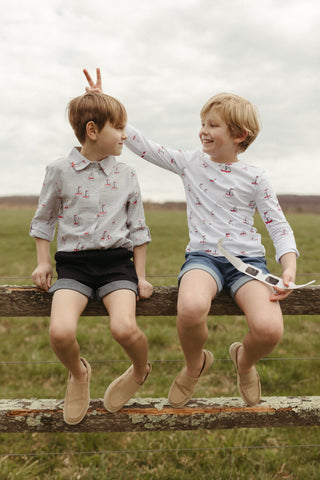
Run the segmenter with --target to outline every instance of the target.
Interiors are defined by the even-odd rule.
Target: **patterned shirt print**
[[[131,125],[127,125],[126,132],[128,136],[125,144],[129,149],[149,162],[168,170],[180,176],[183,183],[186,195],[189,232],[190,241],[187,247],[187,252],[200,251],[217,256],[221,255],[217,248],[217,242],[222,236],[225,240],[225,247],[232,255],[253,257],[265,255],[265,250],[261,242],[261,237],[254,226],[254,214],[257,209],[265,224],[275,246],[277,262],[284,253],[293,252],[298,253],[292,230],[285,217],[270,183],[262,169],[258,167],[249,165],[241,161],[235,163],[225,164],[214,163],[208,155],[201,151],[183,151],[166,148],[148,139]]]
[[[126,248],[132,251],[134,247],[151,242],[150,231],[146,225],[139,184],[134,170],[125,163],[119,162],[113,157],[108,157],[98,162],[91,162],[82,155],[78,148],[73,148],[68,157],[51,163],[47,167],[44,182],[39,199],[39,206],[31,223],[30,236],[52,241],[55,234],[55,228],[57,224],[57,251],[74,251],[98,249]]]

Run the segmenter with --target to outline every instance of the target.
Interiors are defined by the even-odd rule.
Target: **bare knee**
[[[206,321],[207,316],[211,305],[208,305],[208,302],[203,299],[199,298],[192,298],[178,302],[177,322],[184,328],[192,328]]]
[[[251,332],[258,342],[270,347],[275,347],[280,341],[283,335],[284,328],[283,325],[282,317],[270,319],[270,317],[266,317],[262,318],[260,318],[254,325]]]
[[[50,325],[49,334],[50,342],[52,346],[56,349],[66,349],[76,341],[76,331],[70,328],[66,328],[62,325]]]
[[[177,321],[178,327],[190,329],[205,323],[210,309],[212,300],[215,296],[217,292],[217,284],[213,277],[207,272],[201,269],[192,269],[184,274],[181,280],[178,297],[177,314]]]
[[[111,333],[114,339],[121,345],[126,346],[130,345],[136,341],[142,334],[141,330],[138,327],[134,319],[130,317],[126,319],[123,318],[119,319],[113,319],[110,323],[110,327]]]
[[[278,303],[269,301],[272,290],[267,286],[256,281],[254,282],[248,282],[239,289],[236,295],[235,300],[245,314],[247,319],[250,332],[256,344],[271,347],[276,346],[282,338],[283,332],[283,321],[281,309]]]

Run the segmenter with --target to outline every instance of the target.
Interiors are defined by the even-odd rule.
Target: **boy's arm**
[[[128,137],[125,142],[126,147],[130,149],[134,153],[144,159],[160,167],[173,172],[179,175],[183,175],[183,170],[187,163],[189,155],[180,150],[166,148],[162,145],[147,139],[141,132],[137,130],[131,125],[127,124],[126,131]],[[97,78],[95,83],[86,69],[83,70],[89,85],[86,89],[87,92],[103,92],[102,87],[102,81],[100,69],[96,68],[96,74]]]
[[[293,252],[289,252],[285,254],[280,258],[280,263],[282,267],[283,272],[282,273],[282,278],[285,285],[289,286],[289,282],[295,282],[296,270],[296,261],[297,255]],[[276,293],[272,294],[270,300],[275,301],[282,300],[289,296],[292,290],[282,290],[275,287]]]
[[[280,259],[287,253],[292,252],[298,257],[299,253],[296,244],[293,231],[282,210],[277,197],[271,184],[267,177],[263,174],[261,179],[256,189],[255,201],[260,215],[265,225],[272,240],[276,253],[275,257],[277,262],[281,263]]]
[[[39,238],[35,238],[36,244],[37,256],[37,260],[38,264],[36,268],[32,274],[32,279],[35,285],[47,291],[51,285],[52,273],[52,268],[50,256],[50,242],[47,240]]]
[[[141,158],[159,167],[172,172],[181,176],[184,174],[184,170],[195,152],[190,152],[176,149],[168,148],[147,138],[143,133],[128,123],[126,126],[126,130],[127,138],[124,142],[125,146],[135,154]]]
[[[139,298],[149,298],[152,294],[153,290],[153,286],[146,280],[145,276],[146,254],[146,244],[142,244],[144,245],[135,246],[133,250],[133,255],[135,267],[138,279]]]

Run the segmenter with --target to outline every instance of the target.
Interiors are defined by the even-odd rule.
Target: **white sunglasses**
[[[289,283],[289,287],[285,286],[281,278],[269,273],[265,274],[262,270],[248,263],[244,263],[240,258],[232,255],[222,247],[224,239],[222,237],[218,242],[217,246],[219,250],[236,269],[245,274],[255,279],[274,287],[276,286],[282,289],[295,289],[304,287],[311,284],[315,282],[314,280],[302,285],[297,285],[292,282]]]

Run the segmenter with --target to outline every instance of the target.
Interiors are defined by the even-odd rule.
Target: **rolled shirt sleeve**
[[[57,172],[53,165],[47,166],[44,180],[39,199],[38,207],[30,226],[30,236],[52,241],[55,234],[55,226],[58,220],[60,208],[61,208],[61,201],[59,193],[61,191],[58,183]]]

